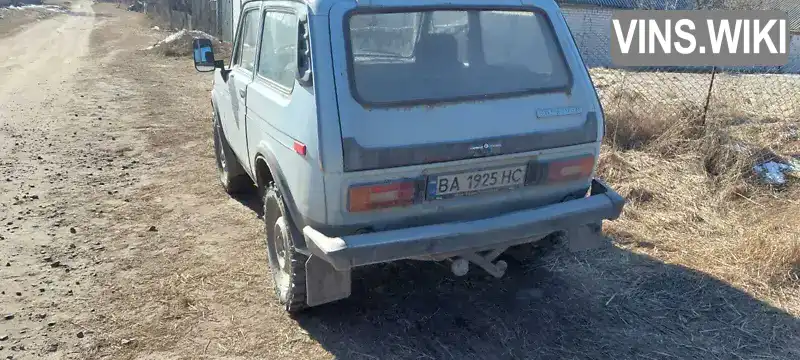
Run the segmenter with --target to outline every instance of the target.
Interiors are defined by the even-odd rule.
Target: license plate
[[[428,177],[427,188],[427,199],[440,199],[461,196],[473,195],[480,192],[515,188],[523,185],[526,177],[527,165],[521,165],[512,167],[489,169],[442,175],[433,175]]]

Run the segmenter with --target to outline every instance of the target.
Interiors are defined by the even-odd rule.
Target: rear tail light
[[[590,178],[594,169],[595,161],[595,156],[591,154],[581,155],[581,156],[543,161],[536,161],[529,163],[526,185],[543,185],[551,183],[565,182]]]
[[[547,182],[560,182],[581,179],[589,177],[592,173],[594,167],[595,157],[592,155],[575,158],[562,160],[557,160],[549,163],[547,173]]]
[[[360,212],[378,209],[413,205],[415,200],[417,191],[416,181],[410,180],[377,184],[350,187],[349,194],[348,211],[353,212]]]

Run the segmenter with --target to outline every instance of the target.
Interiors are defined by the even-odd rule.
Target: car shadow
[[[656,259],[611,246],[573,254],[562,245],[540,258],[524,263],[511,263],[504,279],[489,278],[481,269],[475,268],[464,278],[455,278],[447,267],[436,263],[400,262],[363,268],[354,273],[353,292],[350,298],[309,310],[296,316],[296,320],[312,337],[338,359],[566,359],[749,359],[765,357],[787,359],[800,359],[800,320],[710,276],[682,266],[666,264]]]
[[[245,206],[256,214],[257,218],[261,219],[263,216],[263,206],[262,199],[259,197],[257,189],[255,187],[252,189],[230,197],[235,200],[241,204]]]

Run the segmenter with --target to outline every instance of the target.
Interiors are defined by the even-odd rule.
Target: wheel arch
[[[290,189],[274,154],[267,147],[261,147],[256,153],[254,160],[254,170],[255,182],[261,194],[272,181],[283,197],[284,203],[289,212],[290,222],[292,225],[293,237],[296,247],[302,250],[306,249],[306,245],[305,238],[302,233],[301,229],[306,226],[307,221],[302,215],[296,205]]]
[[[214,116],[219,117],[219,110],[216,102],[215,97],[212,92],[211,101],[212,109],[214,113]],[[214,120],[212,117],[212,121]]]

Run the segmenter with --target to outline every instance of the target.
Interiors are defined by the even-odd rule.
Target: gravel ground
[[[699,271],[665,262],[613,241],[601,249],[573,254],[559,244],[546,255],[527,262],[511,262],[508,275],[499,281],[477,271],[464,278],[454,278],[445,267],[431,263],[406,262],[365,268],[354,274],[353,297],[291,318],[274,302],[266,258],[260,243],[262,233],[257,200],[251,196],[237,199],[226,196],[216,182],[210,133],[209,75],[195,73],[189,58],[171,58],[140,50],[164,38],[142,15],[117,9],[112,5],[80,1],[72,15],[46,20],[0,41],[7,71],[0,73],[0,293],[0,358],[149,359],[217,358],[316,359],[449,359],[709,359],[800,358],[800,322],[789,306],[773,305]]]

